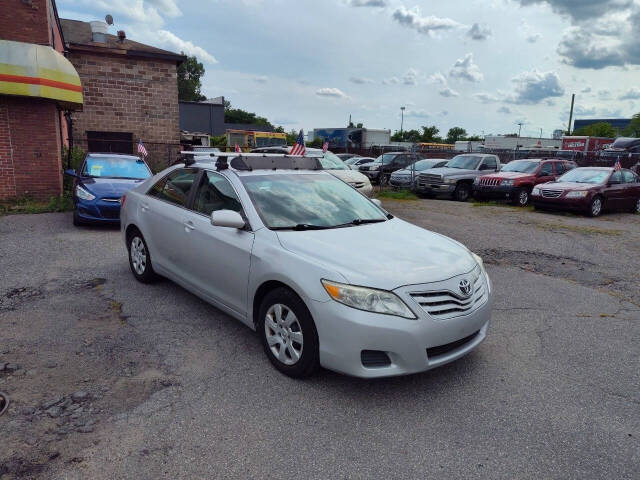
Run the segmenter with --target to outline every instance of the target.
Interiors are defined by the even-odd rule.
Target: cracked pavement
[[[102,479],[211,478],[530,478],[639,478],[640,467],[640,215],[608,215],[595,219],[434,200],[385,201],[385,207],[400,217],[452,237],[483,255],[496,292],[494,317],[487,340],[471,354],[447,366],[417,375],[371,381],[356,379],[324,371],[314,378],[298,382],[278,374],[269,364],[254,332],[167,280],[151,286],[136,283],[129,271],[125,251],[117,229],[73,228],[70,213],[0,217],[0,367],[9,363],[18,370],[0,372],[0,389],[11,396],[9,411],[1,419],[0,478]]]

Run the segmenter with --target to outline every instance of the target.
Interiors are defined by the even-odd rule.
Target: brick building
[[[82,107],[82,89],[77,72],[64,56],[64,39],[54,0],[3,0],[0,4],[0,199],[27,197],[43,200],[62,193],[61,160],[61,151],[67,137],[67,123],[64,113]]]
[[[124,34],[117,36],[106,33],[106,24],[99,22],[86,22],[62,19],[61,23],[68,51],[68,57],[78,72],[83,85],[84,109],[73,113],[73,144],[87,151],[135,153],[138,141],[142,140],[149,154],[148,162],[157,169],[162,168],[175,159],[178,151],[180,138],[178,105],[177,66],[184,60],[184,56],[129,40]]]

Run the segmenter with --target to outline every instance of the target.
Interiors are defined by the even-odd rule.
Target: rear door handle
[[[149,210],[149,204],[145,202],[141,204],[141,209],[144,213],[145,212]]]
[[[186,220],[188,221],[184,221],[183,226],[184,224],[185,230],[188,233],[195,229],[195,227],[192,221]]]

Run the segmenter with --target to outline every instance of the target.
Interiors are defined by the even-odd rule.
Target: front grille
[[[100,212],[103,218],[110,219],[119,219],[120,217],[120,213],[119,209],[109,208],[100,208]]]
[[[485,186],[496,186],[501,184],[502,180],[503,179],[495,178],[480,178],[479,183],[480,185]]]
[[[470,313],[478,308],[485,303],[488,297],[485,284],[481,277],[479,268],[476,268],[473,272],[466,277],[470,281],[472,289],[472,293],[469,297],[465,297],[459,290],[454,292],[449,290],[439,290],[410,293],[411,297],[421,306],[423,310],[431,316],[437,319],[446,319]],[[463,275],[461,279],[465,278]]]
[[[435,174],[420,174],[419,177],[419,182],[422,184],[442,184],[443,180],[442,176]]]
[[[472,341],[479,333],[479,330],[472,334],[459,340],[446,344],[426,349],[428,358],[431,358],[439,356],[444,355]]]
[[[378,368],[385,367],[391,365],[391,361],[387,354],[383,351],[369,350],[362,350],[361,353],[361,361],[364,366],[368,368]]]
[[[542,197],[547,198],[557,198],[561,195],[563,191],[561,190],[556,190],[542,189],[541,192]]]

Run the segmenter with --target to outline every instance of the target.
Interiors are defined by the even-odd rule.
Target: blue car
[[[66,170],[65,174],[74,177],[73,198],[74,207],[73,222],[76,226],[92,223],[97,224],[118,224],[120,220],[121,197],[127,192],[152,174],[147,164],[139,157],[131,155],[90,153],[85,157],[79,172],[72,169]]]

